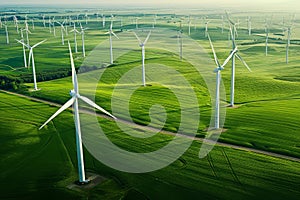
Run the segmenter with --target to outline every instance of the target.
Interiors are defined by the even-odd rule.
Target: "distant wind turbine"
[[[105,26],[106,20],[105,19],[105,15],[102,15],[102,23],[103,29]]]
[[[219,129],[220,127],[220,90],[221,74],[221,70],[223,70],[225,65],[227,64],[237,51],[237,48],[235,48],[227,58],[222,65],[220,64],[216,54],[212,43],[210,38],[209,33],[207,36],[209,40],[210,44],[214,57],[215,63],[217,67],[214,71],[216,74],[216,88],[215,113],[215,129]]]
[[[74,119],[76,134],[76,141],[77,159],[78,165],[79,183],[81,184],[85,184],[89,182],[89,181],[85,176],[85,170],[84,163],[83,150],[82,139],[80,121],[79,109],[78,105],[78,101],[81,100],[94,108],[95,108],[106,114],[114,119],[117,119],[113,115],[108,112],[86,97],[80,95],[79,92],[78,82],[75,67],[71,50],[70,43],[68,43],[69,47],[70,56],[72,72],[72,78],[73,88],[70,92],[71,99],[67,101],[64,105],[53,114],[39,129],[41,129],[57,116],[62,112],[71,106],[73,106],[74,112]]]
[[[80,33],[80,32],[77,31],[75,23],[72,25],[74,26],[72,30],[69,32],[74,32],[74,39],[75,53],[78,53],[77,42],[77,33],[81,34]]]
[[[231,86],[230,103],[230,107],[234,107],[234,103],[235,81],[235,57],[237,57],[251,73],[251,70],[247,64],[237,52],[237,50],[232,57],[232,65],[231,82]],[[238,48],[237,47],[235,42],[236,34],[237,34],[235,26],[237,24],[233,22],[229,17],[228,13],[226,11],[227,18],[229,22],[230,28],[231,37],[232,41],[232,51],[236,51],[234,50]],[[233,31],[231,27],[233,27],[234,30]]]
[[[148,35],[144,41],[145,42],[142,42],[135,32],[133,32],[137,39],[139,43],[140,48],[141,46],[142,54],[142,78],[143,86],[146,86],[145,71],[145,46],[151,34],[151,30],[148,34]]]
[[[112,35],[116,37],[118,39],[119,39],[117,35],[113,32],[112,28],[113,26],[113,22],[111,21],[110,29],[109,30],[106,34],[109,34],[110,48],[110,64],[113,64],[113,48],[112,39]]]
[[[206,21],[205,24],[205,37],[207,37],[208,33],[208,27],[209,21]]]
[[[59,23],[61,22],[55,22],[58,23],[61,27],[61,35],[62,45],[64,45],[64,36],[65,28],[63,24],[66,22]]]
[[[290,63],[289,62],[289,49],[290,45],[291,33],[291,26],[290,26],[286,29],[287,33],[287,37],[286,50],[286,64]]]
[[[251,18],[249,15],[247,19],[246,21],[247,21],[248,33],[249,37],[252,33],[252,25]]]
[[[85,40],[84,36],[85,32],[83,31],[87,30],[83,28],[81,24],[80,25],[81,30],[80,33],[82,37],[82,49],[83,57],[85,57],[86,56],[85,51]]]
[[[183,46],[182,30],[182,25],[180,21],[180,28],[179,28],[177,37],[178,37],[179,50],[179,54],[180,60],[182,60]]]
[[[266,21],[265,28],[266,35],[265,48],[265,54],[267,57],[268,53],[268,46],[269,32],[269,27],[267,22]]]
[[[32,46],[27,46],[28,45],[23,42],[19,40],[16,41],[18,42],[28,47],[30,51],[29,54],[28,68],[30,65],[30,61],[32,61],[33,78],[34,80],[34,90],[38,90],[36,76],[35,66],[35,62],[34,58],[33,49],[39,45],[45,42],[47,40],[44,40]]]

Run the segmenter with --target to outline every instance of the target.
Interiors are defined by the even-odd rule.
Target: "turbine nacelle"
[[[70,89],[70,93],[69,93],[71,97],[78,97],[79,96],[73,88],[71,91]]]
[[[224,67],[220,66],[218,67],[213,71],[216,73],[219,71],[224,70]]]

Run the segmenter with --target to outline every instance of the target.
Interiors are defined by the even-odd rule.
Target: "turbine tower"
[[[89,181],[85,176],[84,159],[83,154],[83,150],[82,139],[80,121],[79,114],[78,101],[79,99],[83,101],[94,108],[95,108],[115,119],[117,118],[115,117],[105,110],[86,97],[80,95],[79,93],[78,82],[76,73],[72,54],[70,44],[68,41],[70,56],[72,72],[72,76],[73,88],[70,92],[71,99],[66,102],[62,107],[47,120],[39,129],[41,129],[53,119],[62,112],[68,108],[73,105],[74,111],[74,120],[76,132],[76,140],[77,156],[78,166],[79,180],[79,184],[85,184],[89,182]]]
[[[141,47],[142,53],[142,78],[143,86],[146,86],[145,73],[145,46],[151,34],[151,30],[148,34],[148,35],[144,41],[145,42],[142,42],[135,32],[133,32],[139,42],[139,46]]]
[[[290,63],[289,62],[289,49],[290,45],[291,33],[291,26],[290,26],[286,29],[287,33],[287,37],[286,50],[286,64]]]

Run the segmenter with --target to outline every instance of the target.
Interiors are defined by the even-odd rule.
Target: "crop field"
[[[228,12],[228,17],[223,10],[154,10],[148,9],[137,11],[128,9],[104,10],[76,8],[67,10],[57,9],[33,8],[29,11],[25,8],[20,7],[12,11],[1,8],[0,47],[0,177],[1,182],[0,199],[263,199],[300,199],[300,52],[300,22],[295,14],[281,12],[274,14],[270,12]],[[180,137],[192,143],[185,152],[168,165],[154,171],[134,173],[119,170],[98,159],[101,153],[92,151],[89,145],[97,137],[100,146],[106,147],[105,138],[123,151],[141,154],[156,151],[171,144],[175,144],[174,153],[182,144]],[[80,94],[86,96],[115,116],[117,121],[102,115],[100,111],[96,115],[87,104],[79,103],[84,149],[85,174],[97,174],[104,178],[102,182],[90,188],[70,189],[70,185],[78,180],[78,164],[75,128],[72,107],[64,111],[40,130],[41,125],[64,104],[70,99],[70,91],[73,87],[68,41],[71,47],[78,78]],[[221,117],[218,141],[212,150],[203,158],[199,158],[199,152],[209,135],[215,118],[216,78],[214,57],[207,34],[211,40],[221,65],[232,51],[232,34],[236,35],[235,42],[238,48],[238,53],[251,69],[251,73],[240,60],[236,58],[235,89],[235,106],[230,108],[231,90],[231,61],[222,69],[220,95]],[[25,68],[22,45],[15,40],[21,40],[20,31],[25,28],[27,16],[30,46],[46,39],[46,41],[33,49],[39,90],[34,91],[32,66]],[[145,48],[146,87],[142,86],[142,62],[141,47],[149,31],[150,35]],[[112,35],[114,59],[110,64],[109,31],[113,31],[118,37]],[[183,59],[180,58],[179,36],[182,32]],[[77,52],[75,52],[74,28],[73,23],[77,27]],[[100,128],[104,134],[100,138],[94,127]],[[13,16],[17,16],[19,25],[18,34]],[[156,161],[149,159],[145,165],[154,166]],[[7,45],[5,23],[8,27],[9,41]],[[238,23],[232,26],[228,22],[227,17]],[[266,36],[268,30],[268,52],[266,56]],[[111,161],[123,163],[111,154]],[[249,35],[249,15],[253,24]],[[57,22],[65,22],[65,32]],[[84,27],[84,40],[80,32],[80,26]],[[142,37],[139,43],[133,32]],[[55,35],[53,27],[49,25],[49,21],[55,24]],[[29,50],[25,47],[27,63]],[[82,53],[83,40],[86,56]],[[285,56],[288,47],[288,64]],[[26,42],[26,30],[22,31]],[[86,121],[94,116],[95,121]],[[182,129],[182,123],[187,127]],[[177,132],[183,135],[177,137]]]

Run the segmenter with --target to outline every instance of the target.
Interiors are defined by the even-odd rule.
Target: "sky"
[[[113,4],[122,5],[129,5],[133,6],[137,5],[142,6],[160,6],[158,5],[165,6],[179,6],[181,5],[186,7],[190,5],[192,8],[194,4],[200,7],[202,6],[233,7],[240,7],[273,8],[283,9],[290,8],[295,8],[300,7],[300,0],[51,0],[47,1],[43,0],[0,0],[0,5],[8,5],[17,4],[24,5],[28,4],[35,5],[43,5],[47,4],[52,5],[60,5],[64,4],[68,5],[83,4],[88,6],[93,4],[106,5],[115,5]]]

